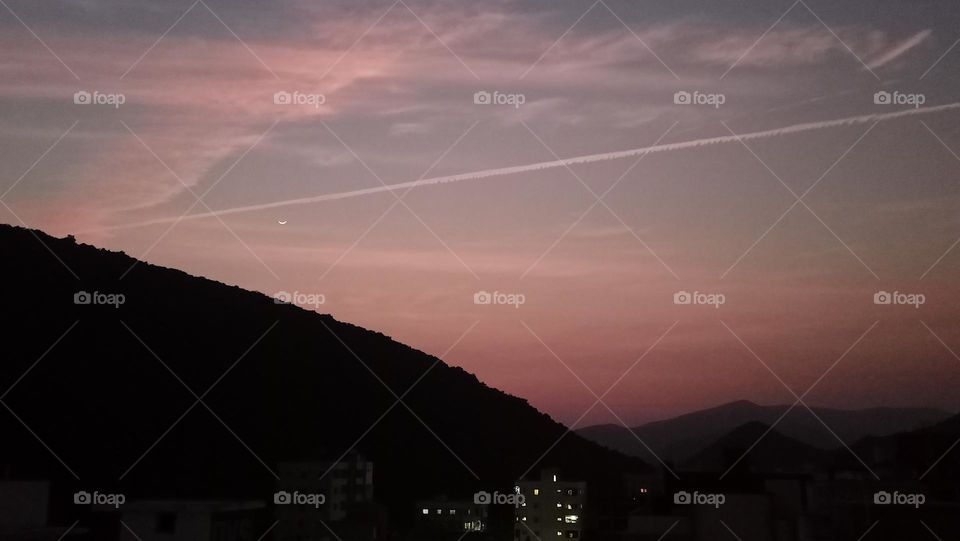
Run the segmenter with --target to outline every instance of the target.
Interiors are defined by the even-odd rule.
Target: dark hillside
[[[134,497],[249,497],[268,500],[275,489],[277,462],[341,454],[354,445],[375,462],[375,497],[402,520],[409,515],[413,500],[441,493],[464,496],[482,488],[503,490],[535,464],[561,467],[568,475],[604,483],[620,471],[645,469],[646,465],[568,433],[544,458],[540,457],[567,429],[521,400],[485,385],[473,375],[380,334],[290,305],[275,304],[271,297],[141,262],[124,280],[117,280],[134,261],[128,256],[36,233],[81,278],[77,281],[27,229],[0,226],[4,307],[0,319],[3,344],[0,383],[9,411],[0,412],[0,464],[10,464],[15,475],[55,479],[56,499],[79,489],[120,490]],[[123,293],[126,302],[119,307],[74,304],[76,292]],[[77,482],[53,452],[80,478]],[[416,383],[400,404],[395,401]]]

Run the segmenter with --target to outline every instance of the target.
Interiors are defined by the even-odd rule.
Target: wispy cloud
[[[897,44],[892,48],[867,64],[870,69],[874,69],[882,67],[899,58],[927,40],[932,35],[932,30],[926,29],[917,33],[905,40]]]
[[[557,160],[435,177],[418,180],[343,192],[231,208],[190,215],[183,219],[199,219],[290,206],[353,198],[391,191],[405,190],[418,187],[483,179],[605,161],[639,157],[648,154],[695,149],[703,147],[797,134],[805,132],[892,120],[911,116],[930,114],[960,109],[960,102],[937,106],[909,109],[889,113],[873,114],[799,124],[766,130],[746,133],[735,136],[720,136],[619,151],[587,155]],[[169,217],[100,228],[95,231],[126,229],[174,222],[177,218]]]

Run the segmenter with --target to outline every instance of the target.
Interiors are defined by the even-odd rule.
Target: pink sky
[[[957,410],[952,391],[960,384],[960,336],[956,318],[960,188],[960,139],[954,17],[932,7],[879,19],[867,4],[798,6],[775,24],[787,6],[742,12],[731,2],[696,9],[659,7],[648,13],[627,2],[521,4],[503,1],[464,6],[441,2],[330,4],[280,2],[268,13],[245,2],[146,2],[129,4],[93,0],[80,4],[54,2],[45,10],[21,1],[1,15],[0,146],[0,220],[77,238],[156,263],[273,295],[279,291],[324,295],[321,311],[380,332],[466,368],[486,383],[520,396],[564,423],[642,422],[742,398],[767,403],[792,403],[789,387],[815,406],[931,406]],[[655,146],[650,154],[490,175],[498,169]],[[920,307],[873,304],[877,291],[924,294]],[[120,107],[74,104],[76,91],[124,94]],[[677,291],[724,295],[720,307],[674,304]],[[474,304],[478,290],[523,295],[521,306]],[[277,91],[324,95],[322,106],[275,104]],[[468,178],[391,192],[381,186],[474,172]],[[523,96],[521,105],[474,104],[477,91]],[[720,106],[675,103],[676,92],[724,97]],[[876,104],[877,91],[923,98],[924,103]],[[333,194],[345,195],[308,204],[269,204]],[[222,215],[177,221],[186,211]],[[600,406],[587,410],[616,381]],[[755,133],[740,143],[729,136]]]

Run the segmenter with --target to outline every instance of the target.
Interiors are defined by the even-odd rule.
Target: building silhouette
[[[311,461],[285,462],[278,465],[279,480],[274,500],[277,523],[275,530],[275,538],[280,541],[290,541],[334,539],[348,535],[352,539],[377,539],[382,537],[383,522],[378,509],[373,502],[373,463],[357,452],[350,452],[337,461]]]
[[[101,516],[97,539],[138,539],[161,541],[187,540],[210,541],[257,541],[269,526],[267,506],[264,501],[192,500],[165,499],[161,500],[138,500],[125,503],[118,508],[102,505],[93,505],[93,511]],[[107,522],[102,519],[110,516]]]
[[[484,503],[479,503],[474,499],[450,499],[442,496],[438,498],[416,501],[416,531],[421,535],[428,537],[443,537],[448,534],[456,539],[469,533],[480,533],[488,530],[488,505]]]
[[[587,482],[563,479],[558,469],[543,469],[539,480],[531,481],[525,480],[518,482],[518,494],[523,496],[523,503],[516,507],[515,515],[514,538],[519,541],[543,541],[560,538],[577,539],[582,537],[587,491]]]
[[[0,478],[0,540],[9,541],[58,541],[62,539],[75,539],[85,534],[87,529],[83,527],[53,526],[49,524],[50,481],[33,480],[14,480]]]

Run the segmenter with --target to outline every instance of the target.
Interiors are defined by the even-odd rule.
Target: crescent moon
[[[282,225],[285,225],[287,222],[287,220],[279,220],[278,223]]]

